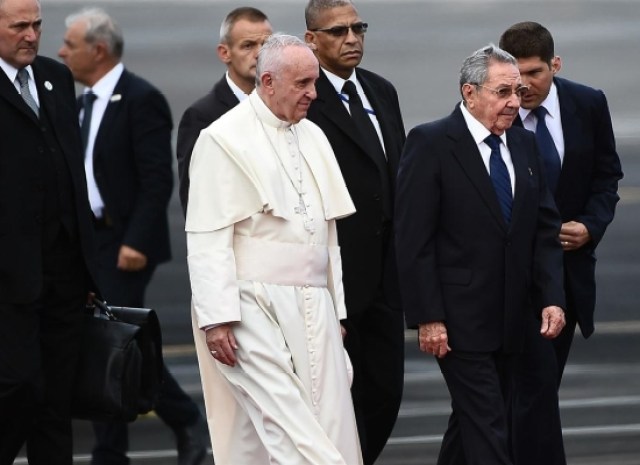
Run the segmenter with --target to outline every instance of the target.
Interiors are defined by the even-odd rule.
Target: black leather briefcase
[[[145,413],[153,409],[162,381],[163,363],[160,325],[155,311],[151,309],[107,306],[104,302],[95,301],[95,305],[88,307],[85,317],[80,357],[74,389],[72,405],[72,417],[96,421],[133,421],[139,413]]]

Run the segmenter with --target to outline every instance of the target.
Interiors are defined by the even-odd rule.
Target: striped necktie
[[[39,118],[39,108],[30,91],[28,83],[30,75],[24,67],[18,71],[17,75],[17,79],[20,87],[20,92],[21,96],[24,101],[35,114]]]
[[[484,141],[491,149],[491,153],[489,166],[490,170],[490,177],[494,187],[507,226],[511,222],[512,201],[513,203],[511,182],[508,170],[502,158],[500,148],[501,140],[499,136],[491,133]]]

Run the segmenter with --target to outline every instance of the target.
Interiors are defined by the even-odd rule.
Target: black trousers
[[[514,456],[518,465],[566,465],[566,460],[563,442],[559,405],[558,390],[560,372],[554,348],[554,341],[545,339],[539,334],[540,322],[531,315],[528,325],[523,353],[518,356],[516,384],[513,406],[513,446]]]
[[[0,465],[10,465],[26,441],[29,465],[72,465],[72,432],[70,414],[71,393],[78,359],[82,326],[82,311],[87,299],[86,269],[77,241],[71,241],[62,228],[59,235],[44,252],[43,287],[40,297],[34,303],[24,304],[0,303]]]
[[[98,259],[98,280],[102,293],[109,304],[119,306],[144,307],[145,292],[155,270],[155,266],[151,265],[141,271],[133,272],[122,271],[116,268],[118,254],[121,244],[120,240],[109,227],[96,230],[96,236],[99,248]],[[175,431],[198,422],[200,415],[199,407],[181,388],[175,379],[165,367],[163,374],[163,383],[155,409],[159,417]],[[129,448],[127,422],[93,422],[96,441],[92,454],[92,465],[125,465],[130,462],[126,454]]]
[[[513,465],[510,449],[510,428],[509,423],[511,400],[514,381],[514,356],[504,354],[500,351],[487,353],[475,353],[452,351],[442,359],[437,359],[452,399],[452,412],[443,440],[438,460],[438,465]]]
[[[344,344],[352,362],[354,373],[353,383],[351,388],[357,424],[365,465],[372,465],[381,453],[394,427],[400,406],[404,382],[404,320],[402,312],[392,310],[385,304],[379,301],[360,314],[349,317],[342,322],[347,332]]]

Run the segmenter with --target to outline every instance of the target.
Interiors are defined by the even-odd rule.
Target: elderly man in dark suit
[[[70,413],[71,394],[79,352],[83,310],[90,290],[95,290],[91,271],[95,271],[93,259],[92,228],[82,161],[80,137],[76,122],[73,80],[67,68],[48,58],[37,56],[42,20],[39,0],[0,0],[0,349],[0,464],[11,464],[26,439],[29,464],[39,465],[72,465],[72,435]]]
[[[81,132],[85,146],[85,162],[91,207],[95,216],[94,226],[98,245],[99,281],[106,299],[113,305],[143,307],[146,288],[157,266],[171,258],[167,209],[173,186],[171,140],[172,121],[168,104],[161,92],[145,80],[126,70],[121,62],[124,41],[119,26],[101,9],[86,9],[69,16],[66,21],[67,29],[59,54],[70,68],[76,80],[87,86],[80,100]],[[155,412],[172,428],[177,440],[179,465],[197,465],[206,455],[205,425],[198,407],[180,387],[170,373],[166,370]],[[128,447],[127,424],[115,423],[94,423],[97,440],[93,453],[93,464],[129,464],[126,454]]]
[[[373,464],[385,445],[396,421],[402,395],[404,370],[404,324],[398,290],[392,223],[395,176],[405,137],[405,133],[396,90],[391,83],[378,75],[358,67],[363,56],[364,38],[367,28],[351,1],[311,0],[305,10],[306,28],[305,39],[318,58],[321,70],[316,86],[317,98],[311,105],[307,117],[321,128],[329,139],[356,208],[356,215],[337,221],[342,256],[347,318],[343,323],[346,330],[345,345],[353,363],[354,373],[352,392],[365,464]]]
[[[192,104],[184,113],[178,126],[177,151],[180,201],[185,213],[187,208],[189,189],[189,166],[194,145],[201,131],[249,95],[255,87],[257,54],[267,37],[272,34],[272,29],[267,17],[262,11],[251,7],[240,7],[231,11],[223,21],[220,30],[220,41],[217,47],[218,58],[227,66],[227,71],[208,94]]]
[[[596,248],[613,218],[618,200],[618,182],[623,176],[619,157],[616,151],[611,119],[606,98],[603,92],[556,76],[561,68],[561,58],[555,55],[553,36],[545,27],[535,22],[522,22],[513,25],[502,34],[499,45],[517,59],[523,83],[530,89],[523,97],[516,124],[523,126],[536,134],[545,164],[547,178],[563,222],[559,236],[564,252],[564,279],[567,302],[567,326],[560,336],[551,342],[533,336],[527,339],[522,362],[523,376],[515,424],[519,431],[516,435],[516,456],[521,464],[565,465],[558,411],[557,392],[578,323],[584,337],[588,338],[594,331]],[[535,434],[543,428],[547,430],[547,434]],[[555,457],[550,455],[541,451],[555,451]]]
[[[529,314],[538,315],[538,333],[547,338],[555,338],[564,326],[562,275],[562,250],[558,238],[560,219],[546,184],[534,135],[525,130],[511,126],[518,113],[520,98],[525,92],[514,57],[493,45],[489,45],[477,51],[465,60],[460,73],[460,88],[463,101],[447,118],[418,126],[409,133],[399,171],[396,205],[397,255],[402,295],[407,325],[418,328],[420,350],[436,356],[451,396],[453,409],[443,441],[438,464],[514,464],[510,455],[508,420],[517,356],[520,351]]]

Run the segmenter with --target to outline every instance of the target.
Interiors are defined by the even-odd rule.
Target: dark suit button
[[[379,229],[377,229],[375,233],[375,235],[379,237],[380,236],[382,235],[382,231]]]
[[[38,146],[37,150],[39,154],[40,152],[41,154],[44,153],[44,148],[42,146]]]
[[[373,200],[379,201],[381,197],[380,198],[380,194],[377,193],[373,195]]]
[[[41,126],[41,132],[45,133],[47,130],[45,126]]]

